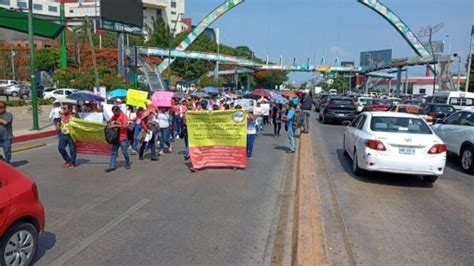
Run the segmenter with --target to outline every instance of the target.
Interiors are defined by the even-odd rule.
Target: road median
[[[316,170],[314,166],[313,151],[310,134],[301,134],[299,139],[296,157],[296,171],[293,172],[296,183],[296,196],[294,210],[295,221],[293,231],[293,238],[292,265],[327,265],[328,263],[325,252],[324,243],[324,238],[322,226],[322,214],[319,194],[317,189],[315,180],[316,176]]]

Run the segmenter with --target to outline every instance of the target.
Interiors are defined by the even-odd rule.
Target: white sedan
[[[62,102],[66,100],[67,100],[67,96],[73,93],[78,91],[79,90],[66,88],[67,89],[56,89],[52,91],[48,92],[45,92],[43,98],[47,100],[48,99],[53,101],[57,101]]]
[[[344,152],[352,158],[354,174],[359,175],[366,171],[376,171],[400,174],[417,175],[423,176],[423,181],[432,183],[436,181],[439,176],[443,175],[446,163],[446,157],[447,147],[443,142],[431,129],[424,120],[415,115],[403,113],[385,112],[364,112],[358,116],[345,128],[343,144]]]
[[[433,127],[434,132],[446,143],[448,151],[461,157],[461,166],[464,171],[470,174],[474,174],[474,110],[466,110],[457,112],[448,117],[444,122],[435,124]]]

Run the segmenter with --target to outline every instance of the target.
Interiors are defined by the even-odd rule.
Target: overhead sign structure
[[[424,42],[422,43],[423,45],[431,54],[432,51],[434,55],[440,55],[444,53],[444,42],[442,41],[432,41],[431,44],[428,42]]]
[[[142,28],[143,26],[143,4],[141,0],[100,0],[100,13],[101,17],[99,21],[99,28],[109,31],[113,31],[118,32],[132,34],[143,34]]]
[[[383,50],[371,51],[361,52],[360,57],[360,65],[361,67],[372,68],[382,68],[388,66],[390,66],[392,62],[392,50],[390,49],[387,49]]]
[[[4,8],[0,8],[0,28],[4,28],[24,33],[28,33],[28,15],[24,13],[15,11],[8,10]],[[64,30],[64,26],[46,20],[35,18],[33,18],[33,35],[53,39],[57,37]]]

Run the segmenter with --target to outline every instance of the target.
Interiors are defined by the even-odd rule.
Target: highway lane
[[[329,256],[332,262],[337,262],[342,264],[383,265],[474,265],[474,177],[463,173],[457,163],[456,158],[450,158],[445,174],[434,185],[423,183],[418,177],[377,173],[371,173],[361,177],[354,176],[351,172],[351,159],[343,155],[342,144],[344,127],[337,125],[323,125],[316,121],[317,115],[314,115],[312,121],[312,137],[315,154],[315,164],[319,165],[317,181],[322,192],[322,200],[326,210],[324,214]]]
[[[109,157],[79,155],[79,166],[72,170],[62,168],[62,162],[54,144],[30,151],[14,154],[13,161],[18,168],[35,179],[46,211],[46,232],[41,238],[37,265],[60,264],[77,265],[261,265],[265,257],[272,253],[271,229],[277,218],[283,182],[286,173],[285,164],[294,156],[286,154],[284,147],[288,141],[284,136],[278,139],[265,135],[256,139],[254,159],[250,161],[248,170],[209,170],[191,173],[182,159],[182,141],[176,140],[174,154],[167,154],[157,162],[133,160],[132,170],[128,171],[122,168],[111,174],[105,174]]]

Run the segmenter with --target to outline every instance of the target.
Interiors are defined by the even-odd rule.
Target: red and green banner
[[[77,153],[83,154],[104,155],[111,156],[111,145],[107,143],[104,132],[105,126],[104,124],[97,123],[73,118],[68,124],[69,130],[72,138],[76,144]]]
[[[241,110],[229,110],[221,111],[189,112],[186,114],[191,161],[194,169],[213,168],[238,168],[245,169],[247,166],[246,147],[247,137],[247,115],[245,111]]]

